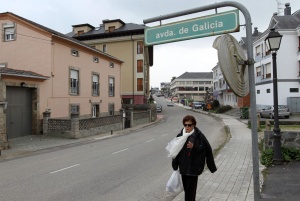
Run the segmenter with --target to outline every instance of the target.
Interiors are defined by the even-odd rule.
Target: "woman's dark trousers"
[[[192,176],[182,175],[182,180],[185,193],[185,201],[195,201],[197,188],[198,176]]]

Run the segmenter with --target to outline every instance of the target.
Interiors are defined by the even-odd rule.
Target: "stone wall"
[[[6,87],[3,81],[0,78],[0,150],[7,149],[9,148],[9,145],[7,139],[6,123],[6,119],[5,110],[7,106],[7,103],[5,102],[6,96]]]
[[[281,142],[282,146],[287,147],[293,147],[299,149],[300,149],[300,131],[282,131],[281,134]],[[274,135],[273,131],[264,131],[264,149],[269,148],[273,148]]]
[[[70,119],[51,119],[49,111],[43,113],[44,118],[43,119],[43,134],[48,135],[67,138],[80,138],[95,135],[101,133],[109,132],[114,131],[125,129],[125,124],[123,115],[121,112],[116,115],[103,117],[89,118],[80,118],[78,114],[72,114]],[[151,110],[134,112],[130,110],[126,112],[129,113],[131,127],[151,122]]]
[[[6,126],[6,121],[5,108],[6,106],[5,102],[0,102],[0,150],[6,149],[10,148],[9,147],[7,139]]]

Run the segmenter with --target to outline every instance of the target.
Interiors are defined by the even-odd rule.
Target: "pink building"
[[[60,118],[69,118],[72,112],[80,114],[80,117],[94,117],[102,115],[112,115],[121,108],[121,94],[120,90],[121,70],[122,61],[110,55],[89,46],[77,40],[11,13],[0,13],[1,35],[0,50],[0,148],[7,147],[7,139],[22,136],[41,133],[42,129],[41,120],[45,111],[51,111],[51,117]]]

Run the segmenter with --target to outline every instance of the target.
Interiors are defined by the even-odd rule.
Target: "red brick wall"
[[[246,107],[246,106],[250,107],[250,93],[244,97],[238,97],[238,107]]]

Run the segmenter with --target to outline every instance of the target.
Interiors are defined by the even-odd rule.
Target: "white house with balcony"
[[[265,32],[255,39],[253,45],[255,61],[254,67],[255,71],[256,98],[257,108],[260,109],[267,105],[273,105],[273,69],[272,56],[265,41],[270,29],[273,28],[283,36],[281,42],[280,48],[277,52],[277,69],[278,91],[278,105],[287,105],[292,113],[300,112],[300,95],[299,91],[300,85],[300,10],[298,10],[291,15],[291,6],[287,2],[283,17],[275,13],[272,17],[269,26]]]
[[[174,97],[178,99],[179,100],[183,100],[204,101],[204,98],[207,93],[207,91],[211,92],[212,91],[213,83],[213,73],[211,72],[185,72],[185,73],[174,79],[171,83],[170,90],[171,88],[172,97]]]
[[[218,64],[212,69],[213,71],[213,92],[214,100],[218,100],[221,105],[229,105],[236,108],[238,100],[237,97],[232,91],[228,85],[224,78],[221,70],[219,64]]]

